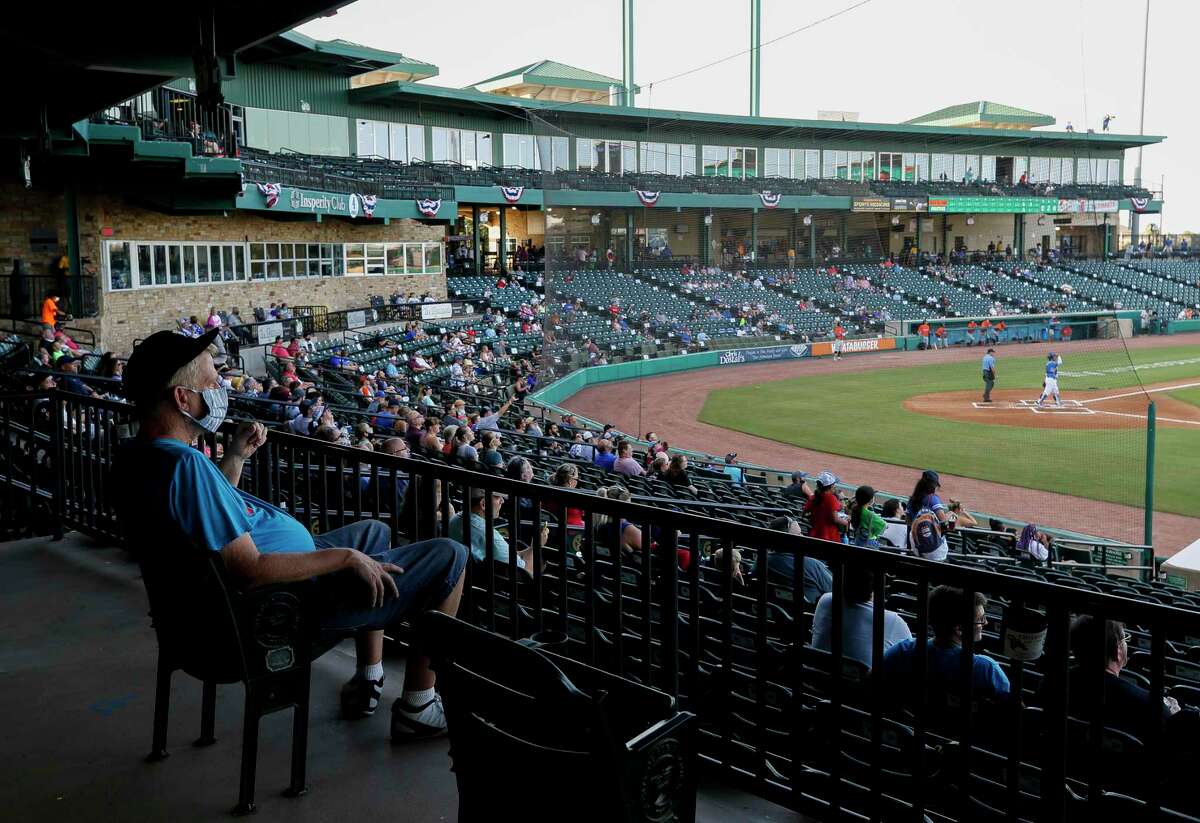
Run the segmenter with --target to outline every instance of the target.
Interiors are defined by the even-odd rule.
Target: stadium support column
[[[711,222],[713,218],[712,212],[710,208],[701,218],[700,225],[700,256],[701,264],[705,266],[709,266],[711,257],[710,241],[711,235]]]
[[[915,220],[915,242],[916,246],[914,256],[914,260],[919,262],[921,249],[922,235],[922,213],[917,213]]]
[[[634,35],[634,0],[622,0],[622,96],[621,105],[631,107],[635,105],[634,57],[635,40]]]
[[[816,220],[809,214],[809,251],[810,261],[814,266],[817,261],[816,226]]]
[[[480,218],[480,210],[478,204],[473,204],[471,208],[472,210],[472,249],[473,273],[478,276],[482,274],[482,264],[479,222]]]
[[[65,187],[64,198],[68,267],[66,274],[67,282],[54,284],[56,289],[66,287],[66,293],[60,296],[66,301],[70,312],[83,315],[82,294],[82,284],[79,243],[77,188],[73,182]]]
[[[1148,406],[1147,415],[1146,475],[1145,484],[1144,517],[1144,530],[1143,541],[1145,545],[1152,546],[1153,530],[1154,502],[1155,451],[1156,443],[1156,409],[1155,402],[1151,401]]]
[[[849,212],[842,212],[840,215],[840,236],[839,240],[840,254],[843,258],[849,257],[848,240],[848,226]]]
[[[635,223],[634,214],[632,209],[627,209],[625,213],[625,259],[627,271],[632,272],[634,269],[634,258],[635,244],[634,240],[635,228]]]
[[[798,228],[797,224],[798,216],[798,212],[793,208],[791,223],[791,227],[788,248],[791,252],[787,255],[789,263],[789,269],[794,269],[796,254],[796,250],[798,246]]]
[[[750,27],[751,31],[750,58],[750,117],[760,117],[761,78],[761,0],[750,0]]]
[[[502,206],[499,209],[499,237],[497,269],[500,273],[507,273],[507,234],[506,215],[507,209]]]
[[[750,258],[753,263],[757,263],[758,239],[758,231],[759,213],[757,209],[753,209],[751,214],[750,237]]]
[[[1013,225],[1012,244],[1015,254],[1020,258],[1021,238],[1021,230],[1023,226],[1023,215],[1019,213],[1014,213],[1013,218]]]

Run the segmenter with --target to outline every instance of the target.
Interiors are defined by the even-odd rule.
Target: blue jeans
[[[363,520],[313,538],[317,548],[345,547],[355,549],[381,562],[394,563],[405,570],[402,574],[392,573],[400,596],[388,597],[379,608],[370,608],[370,592],[365,582],[348,570],[317,578],[318,619],[323,629],[348,633],[386,628],[403,619],[414,617],[439,605],[449,596],[464,571],[468,555],[467,549],[458,542],[443,538],[422,541],[398,548],[391,548],[391,531],[387,525],[378,520]]]

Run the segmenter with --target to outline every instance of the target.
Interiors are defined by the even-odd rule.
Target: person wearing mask
[[[809,515],[810,523],[809,535],[814,538],[838,542],[842,542],[842,530],[849,522],[834,488],[839,479],[829,471],[822,471],[816,479],[816,486],[812,498],[805,504],[804,512]]]

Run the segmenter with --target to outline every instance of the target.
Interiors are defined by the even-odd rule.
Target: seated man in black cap
[[[244,463],[266,440],[266,429],[259,423],[241,424],[226,445],[220,466],[190,445],[202,431],[217,432],[229,405],[209,350],[216,329],[194,339],[166,331],[154,333],[133,350],[124,374],[125,395],[136,404],[140,422],[138,437],[121,451],[118,472],[128,509],[121,514],[125,531],[131,541],[170,545],[165,536],[175,535],[201,550],[220,552],[228,571],[248,587],[316,578],[322,628],[355,636],[359,670],[341,691],[342,710],[348,716],[368,716],[376,710],[383,691],[382,644],[384,627],[432,608],[455,615],[461,595],[467,552],[458,542],[438,538],[392,550],[389,527],[379,521],[365,520],[313,537],[302,524],[282,510],[237,489]],[[445,720],[426,658],[411,656],[406,667],[404,693],[392,707],[392,739],[413,739],[445,733]]]

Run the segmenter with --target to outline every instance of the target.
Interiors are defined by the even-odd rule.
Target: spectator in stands
[[[842,542],[842,529],[850,522],[842,510],[842,505],[835,490],[838,478],[829,471],[822,471],[816,479],[816,487],[812,496],[804,506],[805,513],[809,515],[810,523],[809,535],[814,538],[838,542]]]
[[[514,456],[506,463],[504,473],[507,478],[527,483],[533,482],[535,475],[532,463],[526,458],[519,456]],[[518,497],[517,501],[521,519],[532,519],[535,503],[531,498]]]
[[[97,372],[99,376],[108,378],[119,381],[123,380],[124,363],[125,361],[119,358],[112,352],[105,352],[101,357]]]
[[[313,414],[316,407],[314,402],[306,399],[300,403],[299,409],[300,413],[289,421],[288,427],[292,432],[302,435],[308,435],[312,432],[315,422]]]
[[[856,564],[846,564],[843,573],[842,602],[842,655],[847,658],[858,660],[870,668],[874,664],[873,624],[875,607],[874,600],[875,577],[872,569]],[[833,613],[833,593],[828,591],[820,596],[814,612],[812,630],[812,646],[820,650],[832,653]],[[912,638],[912,634],[906,622],[894,611],[884,610],[882,642],[882,650],[885,655],[896,644]]]
[[[656,479],[663,480],[670,466],[671,456],[665,452],[660,452],[654,457],[646,476]]]
[[[501,517],[506,495],[479,488],[471,488],[471,509],[466,518],[461,512],[450,519],[447,533],[453,539],[470,546],[471,557],[482,563],[487,557],[487,545],[488,539],[485,512],[485,507],[491,505],[493,522]],[[491,533],[492,547],[491,558],[501,564],[509,564],[510,548],[505,537],[493,528]],[[533,547],[516,551],[516,562],[519,569],[529,572],[533,569]],[[464,537],[464,519],[470,534]]]
[[[282,336],[276,336],[270,350],[271,355],[281,361],[281,363],[287,363],[292,362],[293,357],[286,346],[284,345]]]
[[[466,557],[465,547],[447,540],[419,542],[400,549],[390,549],[390,529],[379,521],[363,521],[325,533],[316,539],[287,513],[237,489],[244,464],[267,439],[262,424],[242,424],[230,438],[219,467],[190,445],[199,433],[218,431],[228,403],[208,351],[216,330],[192,341],[166,331],[149,336],[132,354],[126,378],[127,395],[136,403],[141,424],[137,441],[122,451],[117,466],[128,509],[120,514],[127,533],[136,542],[152,541],[156,546],[219,552],[231,576],[249,586],[315,579],[321,595],[313,598],[318,623],[324,628],[356,635],[358,671],[342,690],[341,703],[346,716],[372,715],[380,700],[384,678],[382,663],[383,629],[432,607],[452,615],[457,611]],[[445,733],[445,721],[427,660],[413,654],[406,665],[405,692],[392,708],[393,739],[412,739]]]
[[[216,306],[211,306],[205,322],[205,326],[207,329],[220,328],[223,324],[223,322],[215,307]]]
[[[470,464],[475,464],[478,460],[478,453],[473,444],[474,438],[474,433],[469,426],[462,426],[456,430],[454,439],[455,445],[455,455],[461,463]]]
[[[904,519],[904,513],[901,508],[901,500],[893,498],[886,500],[881,508],[881,516],[887,521],[898,520],[902,522],[888,522],[884,531],[880,538],[881,542],[888,544],[896,548],[906,549],[908,542],[908,531]]]
[[[597,513],[593,517],[595,528],[595,539],[598,545],[612,548],[619,544],[622,551],[640,554],[643,547],[641,530],[636,526],[621,518],[614,519],[609,515]],[[631,495],[627,489],[618,485],[597,488],[596,496],[627,503],[631,501]]]
[[[669,465],[663,474],[662,479],[671,486],[685,488],[693,494],[697,494],[697,489],[691,481],[687,471],[688,467],[688,457],[683,454],[676,454],[670,458]]]
[[[570,463],[564,463],[559,466],[551,478],[550,484],[556,487],[574,489],[578,486],[579,474],[578,467]],[[568,526],[583,526],[583,511],[577,508],[567,507],[565,521]],[[542,508],[549,512],[556,513],[561,509],[556,501],[543,501]]]
[[[62,373],[57,382],[58,386],[65,391],[83,396],[100,399],[101,395],[85,384],[78,376],[79,367],[76,359],[68,355],[63,355],[57,361],[55,365]]]
[[[816,603],[821,595],[832,590],[832,575],[824,562],[812,557],[803,556],[803,578],[802,583],[804,600],[811,605]],[[789,585],[794,581],[796,555],[789,552],[767,551],[767,568],[770,575],[778,578],[778,582]],[[767,528],[799,536],[803,534],[800,522],[786,515],[772,519]]]
[[[806,482],[806,473],[802,471],[794,471],[791,476],[791,484],[783,488],[782,493],[789,498],[799,498],[806,501],[811,498],[812,492]]]
[[[493,410],[485,406],[474,426],[475,432],[480,432],[490,430],[498,430],[500,420],[503,416],[513,405],[516,399],[515,395],[508,398],[497,410]]]
[[[499,450],[501,443],[501,434],[497,431],[485,431],[480,437],[480,442],[483,450],[480,456],[480,461],[484,467],[498,469],[504,465],[504,460]]]
[[[445,443],[440,435],[441,429],[441,422],[433,417],[426,417],[425,426],[418,443],[424,454],[434,455],[443,453]]]
[[[593,438],[592,432],[588,430],[576,431],[574,435],[574,443],[569,449],[568,454],[571,458],[591,462],[593,461],[597,452],[594,446],[590,445]]]
[[[1042,562],[1048,561],[1050,540],[1049,536],[1039,531],[1035,524],[1027,524],[1023,529],[1016,543],[1016,548],[1018,552],[1029,555],[1032,559]]]
[[[643,467],[632,457],[632,442],[628,440],[622,440],[617,447],[617,456],[612,467],[612,471],[623,475],[635,477],[644,475]]]
[[[917,671],[917,639],[911,638],[896,643],[884,655],[885,682],[902,702],[913,705],[921,699],[923,682],[942,695],[961,694],[962,676],[962,638],[968,627],[964,625],[964,618],[970,610],[967,595],[960,589],[941,585],[934,588],[929,597],[929,620],[934,635],[927,645],[928,677]],[[1004,699],[1010,694],[1009,679],[994,659],[981,654],[973,654],[972,669],[973,694],[975,698]],[[982,639],[982,632],[988,621],[985,612],[987,599],[976,591],[973,595],[974,619],[970,627],[976,644]],[[945,705],[943,700],[932,705]]]
[[[42,302],[40,316],[41,323],[45,326],[55,327],[61,318],[67,316],[59,311],[60,295],[55,291],[50,291]]]
[[[594,464],[603,469],[611,471],[615,463],[616,457],[613,451],[613,445],[611,441],[603,437],[597,441],[596,447],[597,451],[593,459]]]
[[[725,457],[724,462],[723,473],[731,478],[731,482],[735,485],[742,485],[744,478],[744,472],[742,468],[737,465],[737,453],[728,453]]]
[[[951,513],[937,494],[940,484],[940,478],[936,471],[926,470],[921,475],[908,501],[907,510],[907,521],[909,529],[908,547],[916,554],[925,559],[941,561],[946,559],[948,552],[945,534],[953,524]]]
[[[864,547],[879,548],[878,540],[886,530],[887,524],[882,517],[871,510],[870,505],[875,495],[874,487],[863,485],[856,489],[854,501],[850,504],[848,536],[852,544]]]

